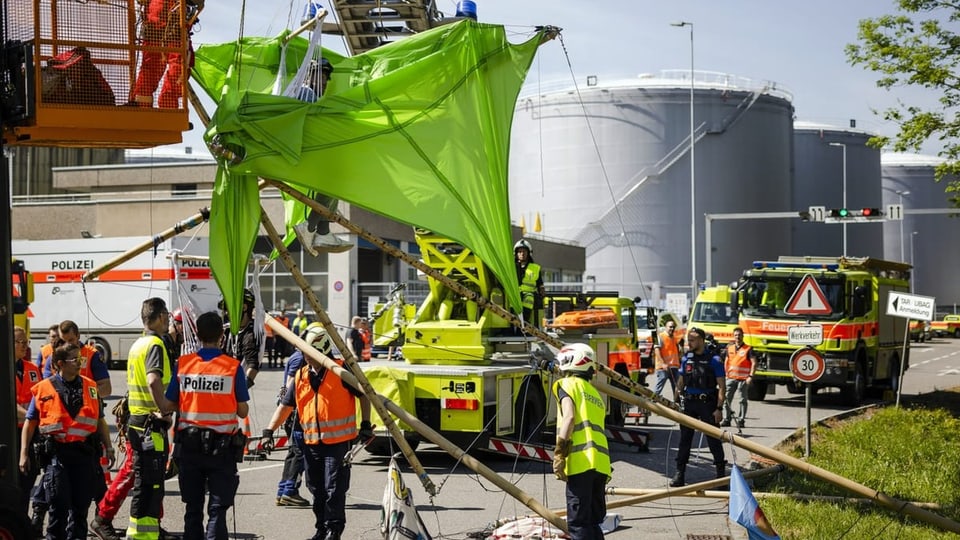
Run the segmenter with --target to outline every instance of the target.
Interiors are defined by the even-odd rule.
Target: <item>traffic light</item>
[[[835,218],[845,218],[850,216],[850,211],[846,208],[834,208],[830,210],[830,217]]]
[[[861,214],[864,218],[873,219],[879,218],[883,215],[879,208],[863,208],[861,211]]]
[[[879,208],[869,207],[854,210],[847,208],[834,208],[828,210],[828,222],[854,222],[877,221],[883,221],[883,214]]]

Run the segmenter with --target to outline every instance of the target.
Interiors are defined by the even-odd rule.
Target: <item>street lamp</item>
[[[690,192],[691,224],[691,271],[692,291],[691,301],[697,297],[698,285],[696,274],[697,267],[696,262],[696,242],[695,187],[695,139],[694,90],[695,86],[694,77],[694,23],[686,21],[678,21],[670,24],[675,27],[689,27],[690,41],[690,140]]]
[[[828,145],[836,147],[841,147],[842,151],[842,207],[847,209],[847,145],[843,143],[832,142]],[[843,256],[847,256],[847,224],[845,220],[842,224],[842,252]]]
[[[899,196],[899,204],[901,208],[901,218],[899,221],[899,233],[900,255],[900,261],[904,261],[904,242],[903,207],[903,196],[911,194],[909,190],[898,190],[894,192]],[[912,263],[912,256],[911,261]]]
[[[918,231],[912,231],[910,238],[910,263],[913,268],[911,268],[911,292],[916,292],[915,277],[916,271],[914,259],[914,240],[915,236],[919,234]]]

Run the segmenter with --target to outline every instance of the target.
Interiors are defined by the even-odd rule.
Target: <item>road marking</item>
[[[238,467],[238,473],[257,471],[262,470],[282,467],[284,464],[281,460],[281,462],[273,464],[256,467],[244,468]],[[178,481],[178,477],[174,475],[174,477],[166,480],[165,483],[169,483]]]
[[[945,369],[940,371],[937,375],[938,376],[955,375],[960,375],[960,369]]]

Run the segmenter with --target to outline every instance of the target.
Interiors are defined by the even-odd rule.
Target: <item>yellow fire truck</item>
[[[458,295],[436,279],[428,278],[430,292],[404,330],[403,363],[376,359],[360,364],[373,387],[454,443],[466,448],[479,448],[509,453],[529,452],[549,460],[549,449],[536,447],[546,427],[556,425],[556,404],[548,398],[552,379],[536,366],[542,355],[552,356],[536,338],[518,334],[506,320]],[[565,292],[548,298],[546,303],[553,331],[563,332],[561,339],[566,342],[586,341],[596,349],[600,362],[639,378],[639,353],[636,340],[636,313],[632,300]],[[490,271],[472,252],[457,243],[425,231],[418,231],[416,236],[423,262],[502,307],[504,292]],[[374,454],[387,454],[391,441],[384,434],[367,447]],[[580,312],[580,328],[574,328],[573,319],[561,318],[566,312]],[[412,443],[418,442],[414,431],[401,423]],[[611,403],[610,410],[622,416],[621,407]],[[592,323],[585,319],[587,310],[597,317]]]
[[[700,291],[691,310],[688,326],[701,328],[706,332],[713,335],[716,342],[722,346],[733,340],[733,330],[738,326],[738,313],[731,301],[734,292],[726,285],[722,286],[708,287]]]
[[[817,349],[825,359],[826,371],[814,387],[838,387],[849,404],[860,404],[869,391],[896,388],[902,361],[905,370],[909,365],[909,353],[903,358],[906,319],[886,315],[887,297],[891,291],[909,292],[910,265],[870,258],[781,257],[776,261],[757,261],[741,277],[733,302],[740,310],[739,324],[745,330],[745,342],[753,347],[759,363],[747,397],[761,401],[774,385],[785,384],[791,393],[802,393],[801,384],[794,380],[789,366],[790,356],[801,346],[788,344],[788,327],[809,322],[823,326],[823,342]],[[784,311],[792,294],[807,273],[814,277],[832,311],[829,315],[813,316],[790,315]]]

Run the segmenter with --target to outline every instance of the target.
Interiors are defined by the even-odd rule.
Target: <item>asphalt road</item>
[[[432,500],[404,464],[404,477],[430,533],[436,538],[469,539],[498,520],[533,513],[504,492],[434,446],[422,445],[417,453],[439,492]],[[269,459],[240,464],[240,487],[229,525],[236,538],[293,539],[310,537],[315,531],[311,509],[276,507],[276,484],[281,471],[283,452],[275,452]],[[621,526],[609,538],[683,539],[690,535],[726,535],[737,540],[748,538],[741,527],[729,524],[725,499],[674,498],[616,510],[622,517]],[[629,446],[611,443],[614,474],[611,486],[627,488],[665,488],[674,469],[673,463],[680,432],[675,423],[654,416],[644,428],[651,433],[650,451],[644,454]],[[381,539],[378,529],[388,461],[362,452],[352,468],[353,478],[347,505],[348,522],[344,539]],[[917,394],[960,385],[960,341],[944,338],[911,348],[911,367],[904,379],[904,395]],[[741,435],[764,446],[772,446],[805,424],[804,395],[790,395],[781,387],[763,402],[750,402],[747,424]],[[483,462],[549,508],[564,508],[564,484],[554,479],[549,465],[490,456]],[[258,434],[272,413],[282,373],[276,370],[262,372],[252,390],[251,417],[253,434]],[[167,482],[163,526],[173,532],[182,531],[183,508],[176,478]],[[697,450],[697,437],[687,476],[690,483],[712,478],[712,459],[705,443]],[[814,421],[845,411],[837,392],[823,392],[815,396],[811,415]],[[725,445],[727,460],[746,466],[751,458],[748,451]],[[112,372],[114,392],[121,394],[126,390],[122,372]],[[119,526],[126,525],[126,504],[114,522]],[[300,493],[310,498],[305,486]]]

